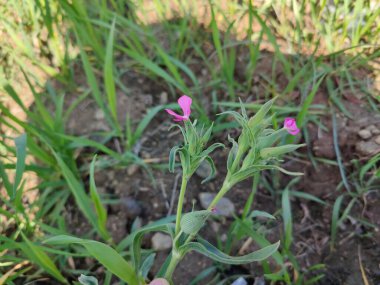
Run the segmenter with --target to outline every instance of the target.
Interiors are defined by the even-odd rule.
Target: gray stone
[[[132,218],[133,219],[140,215],[142,211],[141,207],[138,202],[138,201],[133,198],[130,197],[120,198],[121,205],[128,218]]]
[[[375,144],[376,142],[379,146],[380,144],[380,136],[377,136],[375,139]]]
[[[163,105],[167,104],[168,100],[168,93],[166,92],[162,92],[160,95],[160,104]]]
[[[168,235],[163,234],[159,232],[154,234],[151,240],[153,249],[158,251],[170,249],[172,246],[172,241],[170,236]]]
[[[370,131],[372,131],[370,132],[374,135],[376,135],[380,134],[380,130],[374,125],[369,125],[366,129]]]
[[[239,277],[238,279],[234,281],[231,285],[246,285],[248,284],[246,280],[242,277]]]
[[[104,120],[105,116],[104,117],[104,113],[102,109],[97,109],[95,112],[95,119],[98,120]]]
[[[367,139],[371,138],[372,134],[370,133],[372,132],[366,129],[363,129],[359,131],[358,134],[362,139]]]
[[[223,197],[218,203],[216,206],[216,214],[228,217],[231,217],[235,210],[234,204],[227,198]],[[201,205],[204,209],[208,209],[207,208],[216,195],[217,194],[207,192],[199,193],[199,197]]]
[[[130,165],[127,169],[127,173],[130,177],[131,176],[136,173],[139,168],[140,167],[136,164],[134,164]]]
[[[380,152],[380,145],[376,143],[377,142],[370,140],[372,141],[361,141],[356,144],[356,151],[360,154],[366,156],[374,155]]]

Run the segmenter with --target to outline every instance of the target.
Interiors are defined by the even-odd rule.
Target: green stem
[[[176,223],[176,232],[175,236],[178,237],[180,233],[180,222],[182,210],[183,201],[186,188],[187,184],[187,180],[185,175],[182,180],[180,195],[178,203]],[[178,264],[183,257],[177,252],[174,247],[172,251],[172,256],[169,264],[165,274],[165,279],[170,280],[175,269]],[[227,182],[229,175],[227,175],[226,179],[222,187],[209,206],[207,210],[211,210],[228,191],[232,186]],[[195,234],[189,235],[184,244],[188,243],[197,235]]]
[[[229,191],[232,186],[229,182],[225,182],[229,180],[226,179],[222,187],[218,193],[214,198],[208,207],[208,210],[212,210],[212,208],[214,208],[223,196]]]
[[[181,257],[178,252],[174,249],[172,251],[172,256],[169,264],[164,277],[167,280],[171,280],[172,278],[173,273],[181,259]]]
[[[177,209],[176,221],[175,232],[175,236],[177,236],[180,231],[180,224],[182,213],[183,204],[188,181],[188,179],[185,174],[184,176],[183,174],[182,180],[180,192]]]

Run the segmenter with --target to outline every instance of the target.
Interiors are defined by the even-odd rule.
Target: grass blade
[[[100,197],[97,191],[95,182],[94,173],[96,157],[95,155],[90,166],[90,193],[91,197],[98,219],[98,223],[99,229],[102,233],[102,236],[105,237],[105,240],[109,240],[111,238],[106,228],[107,217],[107,213],[106,210],[102,204]]]
[[[289,251],[293,239],[292,232],[292,216],[290,200],[289,195],[289,190],[285,189],[282,195],[282,211],[284,223],[285,239],[284,246],[287,251]]]
[[[126,282],[130,285],[140,285],[139,278],[135,273],[134,269],[120,254],[111,247],[103,243],[91,240],[82,239],[70,236],[64,235],[54,237],[50,238],[45,241],[46,244],[52,244],[57,245],[61,244],[65,245],[70,244],[77,244],[81,245],[86,248],[89,254],[93,256],[96,259],[105,267],[111,272],[122,280]]]
[[[23,173],[25,169],[26,148],[27,137],[26,134],[22,134],[22,135],[16,138],[15,141],[17,158],[16,167],[16,171],[15,178],[13,186],[12,200],[16,197],[16,193],[21,181]]]
[[[31,261],[37,264],[52,276],[61,282],[65,284],[69,284],[66,280],[62,275],[49,256],[44,252],[43,247],[36,245],[27,239],[27,238],[23,233],[22,235],[25,242],[26,243],[18,243],[18,245],[22,251],[26,254]]]
[[[115,20],[114,18],[111,28],[109,36],[107,43],[105,60],[104,69],[104,81],[108,102],[108,106],[115,122],[117,125],[117,103],[115,83],[113,72],[113,48],[114,42],[115,24]]]

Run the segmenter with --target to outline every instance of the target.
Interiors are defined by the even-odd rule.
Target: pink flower
[[[293,135],[297,135],[300,131],[296,124],[296,120],[293,118],[286,117],[284,121],[284,127],[288,132],[289,134]]]
[[[159,278],[154,280],[150,283],[148,284],[150,285],[169,285],[168,281],[166,281],[166,280],[162,278]]]
[[[165,111],[174,117],[174,121],[178,122],[179,121],[184,121],[188,120],[191,113],[191,109],[192,99],[189,97],[185,95],[183,95],[178,99],[178,103],[181,108],[183,112],[183,115],[180,115],[174,112],[173,110],[169,109],[165,109]]]

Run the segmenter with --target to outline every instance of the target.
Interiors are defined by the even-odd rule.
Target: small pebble
[[[153,249],[158,251],[161,250],[166,250],[171,248],[172,246],[172,241],[170,236],[168,235],[163,234],[159,232],[154,234],[151,240]]]
[[[211,226],[211,227],[215,233],[219,232],[220,228],[220,224],[214,221],[212,221],[210,222]]]
[[[246,285],[248,284],[246,280],[242,277],[239,278],[232,283],[231,285]]]
[[[380,145],[380,136],[378,136],[375,138],[375,142]]]
[[[130,165],[127,169],[127,173],[130,177],[131,176],[136,173],[139,167],[137,164],[134,164]]]
[[[372,155],[374,155],[380,152],[380,145],[375,142],[371,140],[372,141],[362,141],[358,142],[355,146],[356,150],[359,154],[367,156]]]
[[[162,105],[167,104],[168,100],[168,93],[166,92],[162,92],[160,95],[160,104]]]
[[[373,135],[377,135],[380,134],[380,130],[374,125],[371,125],[366,128],[366,129],[370,131]]]
[[[380,133],[380,129],[376,129],[378,128],[374,129],[371,131],[373,135],[379,135]]]
[[[366,129],[363,129],[359,131],[358,134],[361,138],[367,140],[365,139],[369,139],[372,136],[370,131]]]
[[[105,118],[103,110],[99,109],[98,108],[95,112],[95,119],[99,120],[103,120]]]
[[[138,202],[138,201],[133,198],[129,197],[125,197],[125,198],[120,199],[120,201],[127,216],[128,217],[133,219],[140,215],[142,211],[141,207]]]

